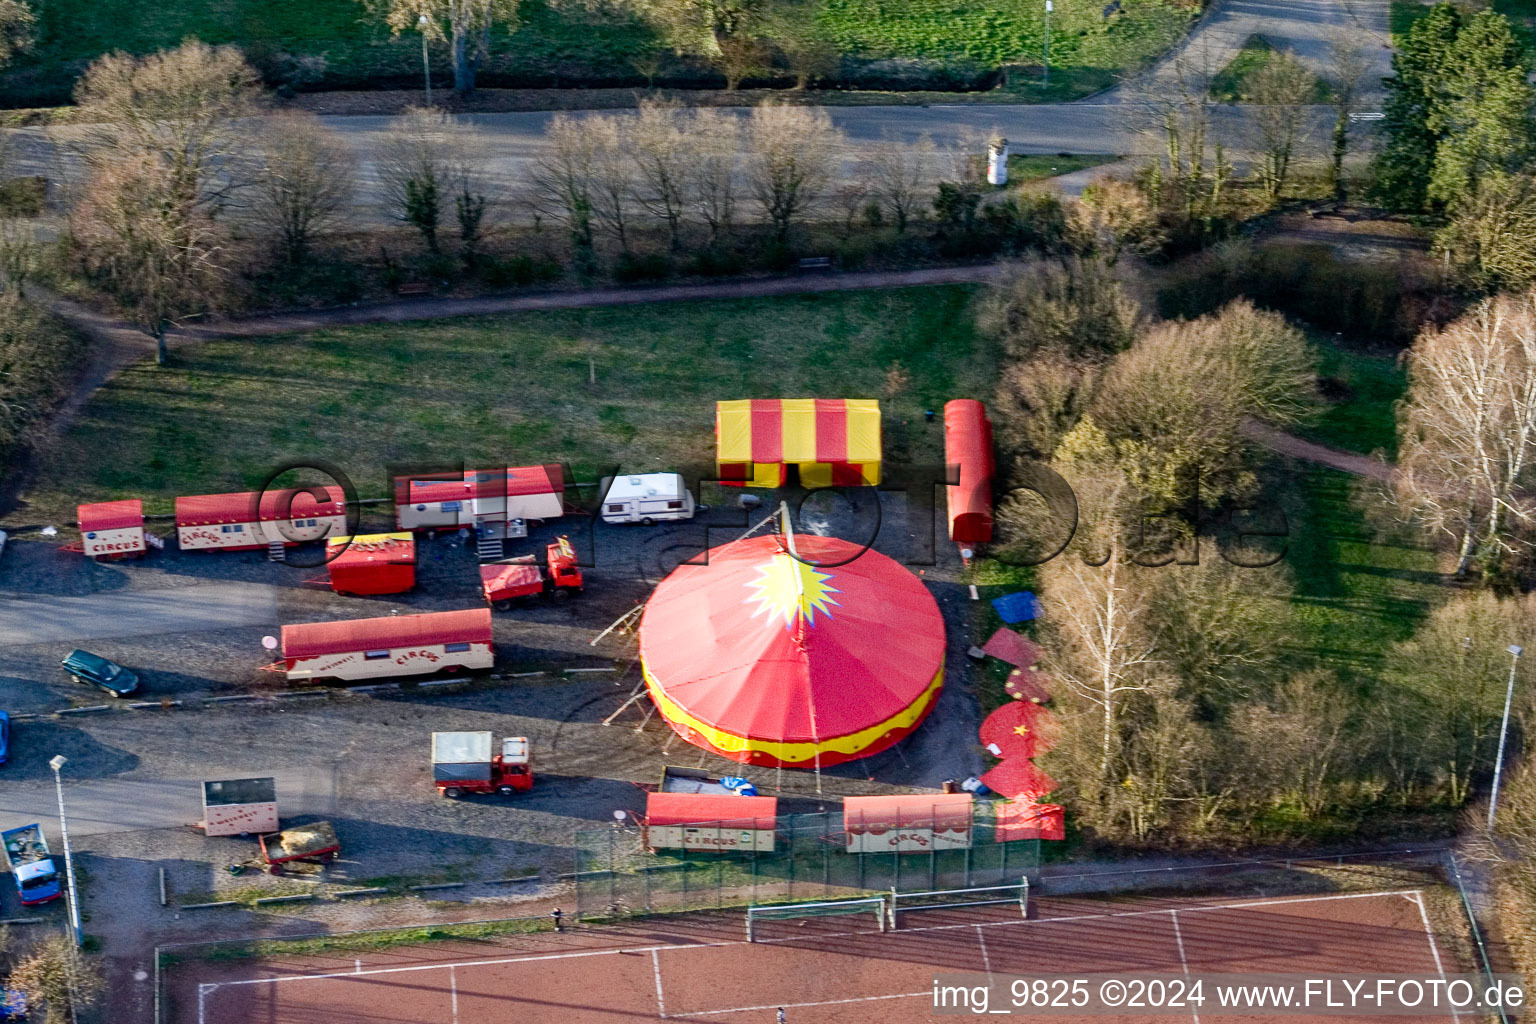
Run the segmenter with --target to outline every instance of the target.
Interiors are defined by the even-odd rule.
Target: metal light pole
[[[422,36],[422,48],[426,105],[429,107],[433,105],[428,46],[428,34],[429,20],[427,14],[421,14],[418,20],[418,27]]]
[[[1044,44],[1043,85],[1048,87],[1049,77],[1050,33],[1050,26],[1049,17],[1053,10],[1053,0],[1045,0],[1044,33]]]
[[[68,761],[63,755],[55,755],[49,763],[55,775],[60,827],[63,844],[67,876],[71,931],[74,944],[78,948],[82,943],[82,938],[79,907],[75,876],[65,814],[60,768]]]
[[[1523,652],[1519,645],[1510,645],[1507,649],[1512,657],[1502,721],[1500,737],[1496,759],[1487,825],[1488,831],[1492,833],[1495,823],[1502,768],[1505,751],[1512,701],[1516,669],[1519,658]]]

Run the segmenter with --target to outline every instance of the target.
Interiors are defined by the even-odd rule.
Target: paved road
[[[129,597],[114,593],[78,597],[41,595],[28,598],[0,600],[0,647],[190,632],[277,623],[276,588],[248,583],[220,583],[135,592]]]
[[[71,833],[80,835],[178,827],[199,821],[201,808],[201,783],[204,778],[270,776],[276,779],[279,806],[284,817],[308,815],[327,817],[336,814],[337,776],[333,765],[319,764],[307,769],[262,765],[259,753],[252,761],[224,765],[210,764],[202,777],[181,779],[143,778],[113,778],[70,781],[70,766],[64,766],[66,812]],[[41,820],[50,835],[57,835],[57,793],[51,778],[10,784],[0,789],[0,830]]]

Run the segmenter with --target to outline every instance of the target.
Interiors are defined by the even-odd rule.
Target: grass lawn
[[[1041,180],[1115,162],[1119,157],[1113,154],[1058,154],[1010,154],[1008,158],[1008,180],[1011,185]]]
[[[1275,56],[1276,52],[1268,41],[1259,35],[1251,35],[1233,60],[1212,79],[1210,90],[1213,100],[1227,103],[1252,102],[1251,87],[1252,77],[1265,67]],[[1332,94],[1326,83],[1314,77],[1311,102],[1320,104],[1329,102]]]
[[[1346,344],[1337,344],[1314,336],[1313,340],[1319,355],[1319,373],[1331,395],[1325,412],[1319,421],[1298,432],[1309,439],[1335,448],[1367,454],[1382,451],[1391,459],[1395,454],[1395,403],[1402,397],[1406,384],[1406,375],[1394,356],[1364,353]]]
[[[1408,639],[1428,611],[1451,595],[1437,569],[1437,557],[1431,550],[1378,540],[1365,524],[1354,494],[1356,479],[1325,467],[1303,466],[1283,504],[1288,511],[1290,541],[1286,561],[1295,576],[1296,588],[1292,603],[1296,633],[1294,656],[1298,661],[1337,671],[1347,682],[1367,683],[1378,679],[1383,657],[1392,644]]]
[[[648,305],[338,329],[255,342],[215,342],[185,349],[168,369],[140,363],[96,394],[17,514],[29,522],[44,514],[69,518],[77,501],[143,496],[149,512],[169,511],[173,495],[253,488],[281,461],[318,456],[342,467],[364,497],[386,495],[386,465],[460,459],[484,465],[567,462],[581,481],[616,463],[635,470],[713,465],[713,403],[719,399],[755,397],[876,397],[884,401],[886,458],[937,457],[943,431],[922,425],[921,411],[955,397],[989,397],[995,377],[996,355],[971,329],[971,287],[945,286],[765,299]],[[906,381],[892,398],[886,375],[898,364]]]
[[[67,102],[75,79],[88,61],[109,50],[148,53],[194,36],[210,43],[239,43],[271,79],[301,86],[414,88],[420,81],[420,39],[413,31],[394,40],[357,0],[275,3],[270,0],[168,0],[147,4],[131,0],[47,0],[36,5],[37,44],[0,75],[0,95],[7,106],[46,106]],[[851,59],[844,71],[873,88],[962,88],[1004,64],[1038,65],[1043,57],[1044,5],[1022,5],[1009,0],[826,0],[812,16],[816,33]],[[491,57],[482,65],[483,85],[550,87],[632,85],[645,79],[634,64],[660,52],[664,82],[702,84],[704,71],[696,58],[674,59],[661,38],[623,5],[556,5],[547,0],[524,0],[517,32],[495,31]],[[1117,74],[1141,66],[1182,38],[1196,12],[1166,0],[1122,0],[1122,12],[1103,18],[1103,0],[1057,0],[1051,22],[1051,81],[1047,87],[1025,82],[1016,90],[1021,100],[1078,96],[1113,84]],[[447,49],[439,45],[432,61],[439,82],[447,82]],[[859,71],[874,60],[890,64]]]

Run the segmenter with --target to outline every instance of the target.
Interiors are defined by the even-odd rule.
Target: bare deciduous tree
[[[461,197],[480,195],[478,159],[473,130],[441,110],[412,107],[391,122],[381,146],[376,170],[389,215],[418,229],[431,252],[439,250],[438,233],[446,210]]]
[[[681,248],[681,233],[688,202],[688,184],[691,162],[698,156],[697,147],[689,137],[682,106],[674,102],[642,100],[633,124],[631,150],[639,175],[636,197],[645,210],[666,225],[671,249]]]
[[[823,109],[766,103],[754,108],[747,127],[748,139],[746,174],[748,187],[779,242],[786,242],[792,224],[815,206],[830,185],[841,153],[842,136]]]
[[[738,160],[743,134],[741,121],[734,113],[713,108],[696,108],[688,119],[687,136],[691,169],[687,179],[687,188],[690,204],[709,228],[711,243],[715,242],[732,227],[741,187]]]
[[[1247,705],[1236,717],[1234,727],[1241,738],[1249,767],[1249,787],[1254,797],[1276,805],[1293,807],[1307,817],[1317,817],[1328,805],[1331,787],[1345,774],[1354,746],[1350,732],[1351,703],[1332,676],[1322,672],[1310,672],[1295,676],[1280,687],[1270,705]]]
[[[213,47],[191,39],[179,47],[140,58],[121,53],[108,54],[92,63],[76,86],[75,95],[82,121],[89,123],[89,160],[110,162],[142,155],[154,157],[176,202],[196,209],[201,216],[216,217],[235,190],[248,183],[237,158],[242,147],[245,119],[259,110],[262,94],[258,76],[234,47]]]
[[[1009,279],[996,286],[981,304],[978,321],[983,330],[999,338],[1012,358],[1027,361],[1043,353],[1058,353],[1074,358],[1101,357],[1130,347],[1144,319],[1139,306],[1125,291],[1102,260],[1069,258],[1061,260],[1040,260],[1024,263]]]
[[[624,253],[629,252],[629,230],[636,180],[635,166],[629,151],[631,134],[629,116],[603,115],[590,115],[584,123],[592,150],[593,209],[599,224],[608,230]]]
[[[1309,103],[1316,88],[1316,79],[1299,60],[1287,52],[1280,51],[1273,54],[1253,75],[1252,88],[1255,102],[1249,107],[1261,159],[1261,174],[1266,193],[1272,201],[1279,197],[1287,181],[1298,149],[1306,141]]]
[[[489,53],[492,26],[514,29],[518,26],[520,0],[363,0],[371,13],[382,20],[397,38],[404,32],[422,30],[430,41],[449,41],[453,65],[455,92],[462,97],[473,92],[479,64]],[[424,29],[421,23],[423,16],[427,20]]]
[[[263,165],[255,193],[253,212],[258,220],[276,239],[285,259],[291,263],[302,263],[316,234],[340,222],[349,205],[355,188],[355,161],[350,150],[311,113],[285,112],[270,118],[262,135]]]
[[[1370,67],[1364,44],[1356,35],[1340,30],[1329,39],[1329,64],[1328,83],[1335,112],[1332,139],[1330,173],[1335,199],[1345,199],[1345,180],[1343,166],[1348,153],[1351,117],[1357,110],[1360,94]]]
[[[1457,574],[1464,574],[1480,550],[1492,555],[1516,550],[1511,522],[1529,522],[1536,513],[1517,489],[1536,452],[1536,292],[1488,299],[1443,329],[1425,329],[1409,352],[1409,387],[1398,413],[1399,455],[1396,483],[1400,502],[1411,516],[1453,539],[1457,552]]]
[[[213,310],[225,279],[227,254],[223,238],[210,217],[185,200],[174,180],[165,176],[163,163],[148,153],[125,155],[113,163],[97,163],[76,209],[73,233],[84,267],[143,331],[155,339],[158,364],[164,365],[168,357],[165,333],[177,319]]]
[[[1131,182],[1105,175],[1084,188],[1080,202],[1071,206],[1071,227],[1079,239],[1079,248],[1102,256],[1112,266],[1125,251],[1140,257],[1149,257],[1159,252],[1167,243],[1167,233],[1160,222],[1157,209],[1143,190]]]
[[[565,223],[577,264],[590,272],[594,255],[593,227],[596,153],[593,138],[585,119],[565,114],[556,114],[550,121],[545,134],[546,147],[535,163],[533,182],[541,203]]]
[[[870,188],[899,232],[905,232],[909,222],[925,208],[932,193],[938,173],[938,155],[932,139],[925,135],[911,143],[889,133],[868,151],[869,177]]]

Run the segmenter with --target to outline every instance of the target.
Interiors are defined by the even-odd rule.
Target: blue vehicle
[[[9,989],[2,989],[0,993],[0,1021],[9,1022],[26,1021],[28,1010],[28,1001],[26,995],[20,991]]]
[[[93,685],[116,697],[127,697],[139,688],[139,679],[134,673],[101,656],[77,648],[62,660],[61,665],[74,681]]]
[[[6,712],[0,709],[0,766],[8,762],[11,724],[10,715]]]
[[[0,832],[0,842],[15,882],[22,905],[35,905],[58,898],[62,891],[58,872],[39,824],[33,824]]]

